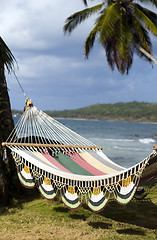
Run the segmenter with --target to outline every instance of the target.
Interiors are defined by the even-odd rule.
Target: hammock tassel
[[[4,148],[3,153],[3,161],[7,160],[7,153],[6,148]]]

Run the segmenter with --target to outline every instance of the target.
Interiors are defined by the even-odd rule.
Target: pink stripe
[[[86,160],[82,158],[79,154],[79,153],[74,152],[72,153],[69,152],[67,153],[70,158],[83,168],[94,175],[105,175],[105,173],[97,169],[91,165],[87,162],[86,161]]]
[[[50,162],[58,168],[63,171],[71,173],[70,171],[65,168],[53,158],[50,154],[45,152],[46,153],[41,152],[44,157]]]

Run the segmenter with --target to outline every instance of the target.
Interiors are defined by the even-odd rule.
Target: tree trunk
[[[4,70],[4,66],[3,62],[0,62],[0,205],[5,205],[8,203],[11,189],[13,189],[13,179],[16,173],[16,170],[15,165],[12,158],[9,150],[7,150],[8,159],[4,161],[3,160],[3,151],[1,143],[7,139],[11,131],[13,130],[14,126],[14,122],[13,122],[11,110],[10,103],[7,86]]]

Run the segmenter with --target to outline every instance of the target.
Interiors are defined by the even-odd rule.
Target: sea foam
[[[139,143],[140,142],[144,144],[155,143],[155,140],[151,138],[142,138],[144,139],[139,139]]]

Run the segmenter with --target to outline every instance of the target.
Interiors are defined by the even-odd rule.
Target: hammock
[[[95,212],[102,211],[107,204],[112,194],[118,203],[122,204],[126,204],[130,202],[136,192],[140,182],[145,183],[157,179],[157,170],[156,151],[139,163],[129,168],[124,168],[110,160],[103,152],[101,147],[96,145],[68,128],[46,114],[31,104],[27,107],[6,142],[2,143],[3,147],[7,146],[11,151],[13,157],[17,168],[18,177],[23,185],[28,188],[33,188],[37,186],[42,195],[47,199],[51,200],[55,198],[60,191],[61,198],[64,204],[69,208],[75,210],[85,202],[91,210]]]

